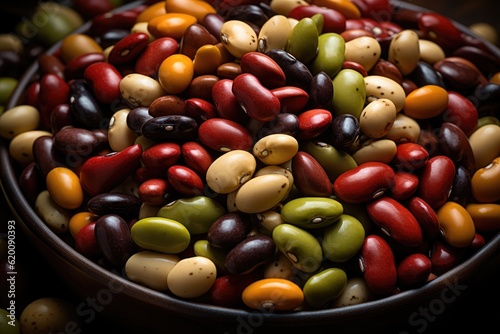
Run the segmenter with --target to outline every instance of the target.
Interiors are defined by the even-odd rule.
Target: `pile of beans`
[[[227,307],[289,311],[340,307],[378,299],[420,286],[455,267],[482,247],[500,230],[500,59],[486,44],[463,33],[448,19],[438,14],[402,9],[387,0],[206,0],[168,0],[138,4],[133,8],[96,16],[87,31],[66,36],[53,54],[40,55],[38,72],[24,92],[24,102],[0,115],[0,134],[8,143],[13,162],[20,169],[19,184],[25,196],[48,227],[81,254],[139,284],[180,298]]]

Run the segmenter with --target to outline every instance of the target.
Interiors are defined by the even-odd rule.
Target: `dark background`
[[[429,322],[429,326],[423,333],[461,332],[466,328],[472,328],[477,332],[482,333],[493,332],[489,328],[498,329],[500,308],[498,304],[500,296],[500,287],[499,282],[500,268],[497,268],[473,285],[467,287],[466,291],[454,302],[446,305],[446,309],[434,320]],[[41,297],[62,297],[78,304],[79,300],[52,272],[50,268],[43,258],[26,240],[19,232],[17,238],[17,262],[18,268],[23,274],[17,276],[19,305],[25,305],[31,301]],[[459,1],[455,0],[416,0],[407,2],[434,10],[468,26],[480,22],[485,22],[490,24],[500,31],[500,21],[497,1],[492,0]],[[13,27],[29,12],[38,1],[19,0],[17,1],[3,1],[0,5],[0,17],[3,27],[1,32],[11,32]],[[88,329],[88,333],[105,333],[111,331],[125,333],[125,329],[119,324],[110,324],[105,319],[97,318]],[[1,202],[0,215],[0,233],[5,233],[6,223],[9,219],[14,219],[2,194],[0,198]],[[387,328],[386,333],[399,333],[403,330],[409,330],[407,324],[398,324],[393,328]],[[18,317],[20,314],[22,308],[18,308]],[[334,326],[331,332],[336,332]],[[0,306],[5,309],[5,304]],[[409,328],[415,330],[419,328]]]

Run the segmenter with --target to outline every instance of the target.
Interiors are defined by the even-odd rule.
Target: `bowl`
[[[413,331],[417,330],[428,321],[417,313],[421,307],[439,306],[446,302],[445,294],[465,286],[476,284],[500,264],[500,235],[492,235],[487,244],[461,263],[418,288],[408,290],[380,299],[346,307],[308,311],[281,312],[234,309],[180,299],[142,286],[124,278],[122,273],[106,269],[83,256],[51,230],[39,217],[23,194],[18,184],[19,172],[9,153],[7,140],[2,140],[0,148],[0,168],[2,189],[22,232],[42,255],[61,278],[82,300],[79,309],[85,320],[92,321],[91,316],[98,312],[116,324],[136,332],[147,333],[176,332],[195,333],[201,330],[217,333],[270,333],[279,330],[313,330],[317,333],[337,332],[382,331],[386,328],[393,328],[395,324],[400,324],[402,329]],[[38,69],[38,64],[33,64],[27,69],[12,97],[7,108],[11,108],[21,103],[25,90]],[[405,3],[393,1],[393,7],[402,13],[427,12],[424,8]],[[475,39],[480,40],[496,57],[500,57],[500,50],[472,33],[465,27],[455,22],[455,26]],[[89,21],[77,31],[84,32],[91,26]],[[123,10],[135,6],[141,2],[135,2],[117,10]],[[61,44],[57,43],[47,53],[54,53]],[[92,306],[92,300],[100,302],[99,309]]]

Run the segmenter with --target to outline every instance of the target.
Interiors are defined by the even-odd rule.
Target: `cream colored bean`
[[[148,107],[153,101],[161,96],[166,95],[166,93],[158,81],[148,76],[136,73],[125,75],[120,83],[120,91],[123,98],[125,99],[135,107]]]
[[[267,174],[252,178],[238,189],[235,196],[235,205],[241,212],[248,213],[257,213],[269,210],[280,203],[288,194],[288,190],[290,186],[289,180],[286,176],[278,174]]]
[[[376,297],[370,290],[367,285],[365,281],[362,277],[352,277],[348,278],[346,286],[341,294],[337,297],[333,303],[334,307],[341,307],[360,304],[375,299]]]
[[[282,166],[270,165],[269,166],[265,166],[257,170],[253,176],[254,177],[271,174],[276,174],[286,176],[289,182],[289,185],[287,189],[284,190],[287,191],[287,195],[285,197],[289,194],[293,187],[294,182],[294,178],[292,173],[289,169]]]
[[[480,127],[471,134],[469,138],[469,142],[473,152],[475,159],[476,169],[484,167],[491,163],[496,157],[500,156],[500,126],[495,124],[489,124]]]
[[[373,37],[367,36],[363,36],[351,40],[345,43],[345,61],[353,61],[363,66],[367,72],[370,71],[380,58],[381,54],[381,48],[380,43]]]
[[[42,136],[52,136],[51,132],[40,130],[32,130],[21,133],[13,138],[9,145],[9,152],[13,159],[20,163],[24,165],[28,164],[34,161],[33,153],[32,149],[34,141],[38,138]]]
[[[367,103],[377,99],[385,98],[391,100],[395,104],[397,112],[401,111],[405,104],[405,99],[406,95],[404,90],[402,86],[395,81],[387,77],[382,76],[378,75],[367,75],[364,79],[366,86],[366,95]]]
[[[47,190],[44,190],[38,194],[35,203],[35,210],[48,227],[56,234],[62,234],[68,231],[69,226],[69,222],[72,216],[72,211],[61,207],[54,201]]]
[[[218,194],[226,194],[234,191],[240,187],[243,184],[252,178],[256,168],[256,161],[254,156],[249,152],[242,150],[232,150],[218,157],[209,167],[206,174],[206,180],[209,187]]]
[[[398,113],[394,122],[391,128],[384,138],[390,139],[397,143],[413,142],[417,141],[420,135],[421,129],[419,124],[413,119],[407,116],[402,113]]]
[[[253,147],[253,153],[262,163],[269,165],[276,165],[281,164],[293,158],[293,157],[298,151],[299,145],[297,140],[292,136],[285,134],[272,134],[262,138],[255,143]]]
[[[283,253],[279,252],[277,256],[276,260],[269,263],[264,267],[263,276],[265,278],[279,278],[288,279],[292,280],[296,275],[297,270],[294,266],[290,259]]]
[[[261,233],[270,235],[275,227],[281,224],[285,223],[280,213],[275,211],[269,210],[257,214],[258,224],[258,226],[263,228],[260,229]]]
[[[177,255],[148,251],[141,251],[131,256],[127,261],[125,265],[125,272],[130,280],[141,284],[158,291],[168,291],[167,277],[172,269],[180,260]]]
[[[116,111],[111,118],[108,130],[108,141],[111,149],[117,152],[121,151],[126,148],[134,144],[135,140],[137,139],[137,135],[128,127],[127,122],[127,116],[131,110],[127,108]]]
[[[198,297],[210,290],[216,279],[217,275],[216,265],[210,259],[200,256],[195,256],[182,259],[170,270],[167,279],[167,283],[170,291],[178,297],[187,298],[193,298]]]
[[[286,16],[282,15],[274,15],[265,22],[261,28],[258,35],[258,51],[264,53],[269,50],[274,49],[285,49],[290,35],[292,30],[291,24],[289,20]]]
[[[258,43],[258,38],[256,33],[250,25],[242,21],[236,20],[228,20],[222,26],[220,32],[220,37],[223,44],[228,51],[236,58],[240,58],[248,52],[257,51]]]
[[[392,101],[388,99],[379,99],[369,103],[361,113],[359,122],[361,131],[370,138],[380,138],[386,135],[392,127],[397,115],[396,107]]]
[[[437,62],[444,59],[446,56],[444,51],[439,44],[432,41],[423,39],[419,39],[420,59],[432,65]]]
[[[270,4],[270,8],[276,13],[281,15],[288,16],[288,15],[295,7],[303,5],[309,5],[310,3],[304,0],[271,0]]]
[[[40,114],[38,110],[34,107],[30,105],[19,105],[8,110],[4,111],[4,113],[0,114],[0,136],[4,138],[9,140],[22,133],[25,132],[37,129],[40,123]]]
[[[407,75],[415,69],[420,59],[419,37],[415,31],[409,29],[405,29],[395,35],[392,39],[389,48],[388,60],[397,66],[403,75]]]
[[[158,211],[160,210],[162,206],[156,206],[145,203],[143,203],[140,208],[138,216],[138,220],[149,217],[154,217],[156,216]]]
[[[376,140],[369,141],[353,154],[351,155],[358,165],[362,164],[362,163],[374,161],[389,164],[393,159],[396,153],[397,148],[395,142],[389,139],[380,139]]]
[[[130,31],[132,33],[142,33],[147,34],[149,38],[149,42],[151,42],[156,39],[149,31],[147,27],[148,26],[148,22],[136,22],[132,27]]]

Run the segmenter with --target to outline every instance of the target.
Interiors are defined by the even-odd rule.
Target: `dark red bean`
[[[463,258],[465,252],[465,248],[459,248],[453,247],[437,237],[434,241],[432,246],[430,258],[432,265],[432,273],[439,276],[450,270],[458,265]]]
[[[205,45],[214,45],[218,43],[218,39],[214,36],[219,36],[219,33],[215,34],[211,33],[205,26],[199,23],[191,24],[185,31],[180,46],[179,52],[187,56],[193,60],[199,48]]]
[[[101,249],[97,241],[95,229],[96,222],[90,222],[90,223],[82,227],[78,232],[75,237],[75,249],[81,254],[88,258],[92,259],[96,259],[101,254]]]
[[[443,77],[443,81],[448,89],[449,90],[453,90],[459,92],[463,94],[467,94],[480,84],[480,76],[474,69],[467,65],[462,63],[450,61],[445,59],[437,62],[433,65],[434,69]]]
[[[475,131],[478,121],[478,111],[475,105],[466,97],[456,92],[452,91],[448,91],[448,103],[447,108],[441,115],[443,122],[447,122],[452,123],[459,127],[468,137]]]
[[[310,140],[319,136],[331,127],[333,117],[331,112],[325,109],[312,109],[301,113],[298,115],[299,129],[297,133],[297,139],[303,141]]]
[[[380,58],[377,62],[372,68],[369,73],[371,75],[378,75],[387,77],[402,85],[403,81],[403,77],[400,70],[396,67],[396,65],[389,61],[382,58]]]
[[[235,246],[226,256],[224,263],[226,270],[231,274],[238,274],[247,273],[268,262],[272,258],[276,251],[276,247],[272,238],[267,235],[253,235],[246,238]]]
[[[139,187],[138,191],[138,195],[141,200],[146,204],[154,206],[160,206],[166,204],[170,198],[169,187],[167,182],[165,179],[157,178],[153,178],[143,182]]]
[[[44,188],[45,182],[45,178],[41,174],[38,166],[36,162],[31,162],[23,169],[20,175],[18,180],[21,191],[30,204],[34,206],[37,198],[39,194]]]
[[[432,207],[420,197],[414,196],[407,201],[406,206],[413,215],[417,220],[423,232],[427,239],[432,240],[438,236],[440,230],[439,225],[439,221],[436,213]]]
[[[418,184],[419,180],[417,175],[412,173],[401,171],[395,171],[395,178],[394,183],[391,189],[391,197],[398,201],[404,200],[408,198],[415,193],[418,188]]]
[[[213,118],[219,116],[216,109],[215,105],[203,99],[199,98],[189,98],[185,100],[185,108],[187,115],[193,118],[200,124],[208,119]]]
[[[144,150],[141,157],[141,160],[144,165],[145,166],[153,170],[161,170],[166,171],[166,169],[173,165],[177,163],[181,157],[181,147],[179,144],[172,142],[161,143],[155,144]]]
[[[242,73],[249,73],[254,75],[266,88],[271,89],[285,86],[286,80],[285,74],[281,67],[270,57],[263,53],[255,51],[257,52],[248,52],[243,55],[240,60],[240,65]]]
[[[135,72],[141,74],[152,77],[156,76],[158,72],[161,62],[169,56],[177,52],[179,48],[179,43],[174,39],[170,37],[161,37],[156,39],[149,43],[145,49],[137,58],[135,64]]]
[[[317,160],[310,154],[304,151],[298,151],[292,159],[292,172],[294,179],[294,184],[302,196],[308,196],[329,197],[333,193],[332,185],[326,172]]]
[[[56,167],[66,167],[71,164],[69,164],[69,159],[58,151],[55,146],[54,138],[50,136],[41,136],[34,141],[32,149],[33,151],[34,160],[41,175],[45,178],[50,171],[51,170]]]
[[[191,169],[185,166],[181,165],[174,165],[169,167],[167,171],[167,179],[169,184],[175,191],[181,195],[190,197],[202,195],[204,190],[204,185],[203,181],[199,175]]]
[[[261,276],[259,271],[251,271],[250,273],[242,274],[229,274],[218,277],[214,283],[210,291],[210,300],[216,305],[227,307],[235,307],[242,304],[241,294],[246,287],[251,283],[257,280]]]
[[[173,115],[186,115],[184,99],[178,96],[174,95],[165,95],[155,99],[148,108],[149,114],[154,117]]]
[[[376,224],[395,241],[409,247],[417,247],[422,243],[423,239],[422,231],[416,219],[407,208],[397,201],[389,197],[385,196],[375,199],[367,204],[367,211],[374,222]]]
[[[471,182],[472,174],[463,166],[458,166],[456,169],[456,173],[453,181],[452,190],[449,197],[449,200],[457,203],[465,207],[471,200],[472,193],[471,188]]]
[[[70,87],[65,81],[55,74],[50,73],[44,75],[40,80],[39,103],[39,110],[41,118],[41,126],[46,129],[51,129],[50,119],[52,111],[57,105],[70,103]]]
[[[65,67],[64,63],[57,56],[44,53],[38,56],[39,72],[43,75],[49,73],[54,74],[58,76],[62,79],[65,79],[64,71]]]
[[[430,274],[432,269],[432,265],[431,261],[428,257],[424,255],[419,253],[415,253],[407,256],[399,262],[397,267],[398,281],[400,284],[406,287],[415,287],[424,284],[427,280]]]
[[[443,155],[447,156],[458,166],[464,166],[471,175],[476,171],[474,155],[467,136],[456,124],[445,122],[441,124],[438,135],[439,148]]]
[[[396,288],[397,278],[397,271],[393,252],[387,242],[379,236],[375,235],[368,235],[365,239],[362,246],[360,256],[360,267],[369,289],[374,293],[380,296],[385,295],[389,295]]]
[[[249,232],[251,227],[249,221],[241,213],[233,212],[225,214],[212,223],[207,234],[207,239],[210,244],[216,247],[221,248],[230,249],[234,247],[246,237]]]
[[[97,243],[105,259],[112,265],[120,268],[124,266],[129,257],[134,253],[136,248],[131,236],[129,227],[126,221],[118,215],[112,214],[105,214],[96,221],[95,228],[95,235]]]
[[[392,164],[396,170],[403,171],[413,172],[423,167],[429,158],[429,154],[425,148],[420,145],[416,143],[409,142],[397,145],[396,150],[396,154],[392,162]]]
[[[199,128],[198,137],[202,144],[218,152],[225,152],[238,149],[249,151],[253,146],[253,140],[249,130],[242,125],[231,120],[220,118],[212,118],[202,123]]]
[[[220,117],[226,119],[242,124],[246,123],[249,117],[244,111],[232,91],[233,80],[229,79],[221,79],[215,83],[212,89],[212,96],[213,102],[215,106]]]
[[[270,91],[279,99],[280,103],[280,113],[285,113],[300,114],[309,102],[309,96],[307,92],[300,88],[291,86],[283,86],[275,88]]]
[[[432,13],[428,12],[420,15],[417,22],[419,29],[423,34],[425,38],[435,42],[445,49],[455,49],[459,47],[463,44],[462,35],[461,31],[458,29],[450,19],[437,13]]]
[[[237,20],[253,24],[258,27],[262,27],[262,26],[269,18],[263,10],[263,9],[258,6],[254,4],[243,4],[238,6],[229,8],[224,14],[224,18],[227,20]]]
[[[98,146],[99,142],[95,135],[92,131],[82,128],[78,128],[71,126],[67,126],[62,129],[56,134],[54,136],[54,146],[60,154],[69,155],[67,154],[82,156],[90,156]]]
[[[94,53],[88,53],[78,56],[74,58],[66,64],[64,71],[65,76],[67,80],[75,79],[79,78],[83,78],[84,70],[90,65],[97,62],[106,62],[105,54],[98,52]]]
[[[455,166],[452,160],[446,156],[439,155],[429,159],[423,168],[420,177],[418,196],[428,203],[431,207],[435,209],[443,205],[447,201],[453,184],[453,180],[456,172]]]
[[[204,177],[209,167],[212,163],[214,159],[208,150],[204,146],[199,143],[195,141],[189,141],[191,142],[186,142],[181,145],[181,153],[184,163],[190,168],[201,176]]]
[[[332,97],[334,93],[334,88],[332,79],[323,70],[314,76],[311,81],[310,87],[308,91],[309,99],[309,108],[313,109],[318,108],[329,110],[331,110],[332,104]]]
[[[395,175],[394,170],[386,164],[378,162],[365,162],[353,169],[346,171],[336,178],[333,184],[333,189],[336,196],[347,202],[355,204],[366,202],[383,195],[391,189],[394,183]]]
[[[264,124],[262,128],[258,132],[257,137],[261,138],[267,135],[272,134],[280,133],[295,136],[299,130],[299,123],[298,118],[295,114],[289,113],[281,113],[275,118],[269,122]]]
[[[84,77],[90,85],[95,97],[102,103],[110,104],[121,98],[120,83],[122,79],[122,76],[118,70],[111,64],[107,62],[97,62],[89,65],[84,72]]]
[[[338,11],[328,8],[319,6],[312,4],[308,5],[304,5],[296,6],[292,9],[288,15],[288,17],[300,20],[307,17],[311,17],[317,14],[321,14],[324,19],[323,28],[322,33],[342,33],[346,28],[346,19],[344,15]]]

